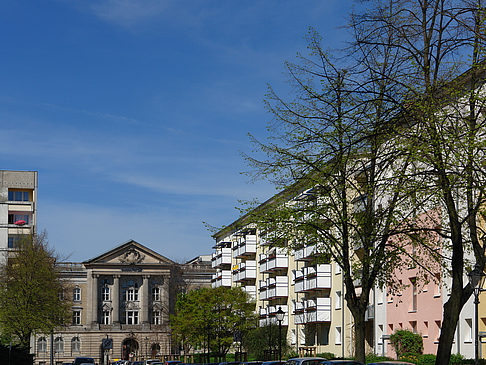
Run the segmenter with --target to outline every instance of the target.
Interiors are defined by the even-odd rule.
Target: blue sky
[[[325,43],[332,45],[345,37],[342,28],[353,0],[290,1],[176,0],[70,0],[42,1],[2,0],[0,15],[0,119],[3,127],[0,136],[0,169],[39,171],[38,212],[39,229],[47,231],[50,243],[64,257],[76,262],[89,259],[131,238],[178,262],[210,252],[214,242],[202,221],[218,226],[227,225],[238,217],[238,200],[257,198],[262,202],[276,193],[274,188],[265,182],[251,183],[240,173],[248,169],[240,153],[252,151],[247,132],[263,139],[269,117],[262,104],[268,83],[286,93],[284,61],[294,59],[297,52],[306,50],[304,37],[310,25],[321,31]]]

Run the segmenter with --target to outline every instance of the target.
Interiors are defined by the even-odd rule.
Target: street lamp
[[[276,318],[279,323],[279,342],[278,346],[279,356],[279,361],[281,361],[281,344],[282,342],[281,325],[285,315],[285,311],[284,313],[281,307],[280,306],[276,313]]]
[[[468,276],[469,282],[473,289],[475,310],[475,364],[477,365],[479,362],[479,343],[478,322],[479,322],[478,318],[478,314],[479,294],[483,289],[485,275],[482,269],[477,266],[467,274]]]

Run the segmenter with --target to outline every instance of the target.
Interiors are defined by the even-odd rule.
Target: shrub
[[[336,359],[336,355],[334,353],[328,352],[323,352],[325,353],[320,353],[315,356],[320,357],[330,360],[335,359]]]
[[[367,355],[366,356],[366,363],[373,362],[385,361],[392,360],[392,359],[388,357],[380,356],[371,353]]]
[[[449,364],[452,365],[460,365],[462,364],[464,359],[466,358],[460,354],[451,354],[450,360]]]
[[[417,364],[420,365],[434,365],[436,360],[436,355],[432,354],[424,354],[419,357]]]
[[[406,354],[413,354],[417,355],[422,354],[423,350],[423,340],[421,335],[412,332],[408,330],[399,330],[390,336],[390,341],[398,356],[400,358]]]

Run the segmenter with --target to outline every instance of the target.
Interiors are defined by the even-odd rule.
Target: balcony
[[[305,310],[305,303],[303,302],[296,302],[295,305],[294,316],[294,320],[295,324],[304,324],[306,323]]]
[[[225,265],[230,265],[232,260],[231,255],[231,248],[218,248],[220,249],[216,249],[216,251],[212,256],[212,267],[215,268],[220,268]]]
[[[249,296],[252,300],[256,300],[256,286],[243,286],[242,288]]]
[[[315,298],[301,301],[295,303],[294,320],[296,324],[317,323],[326,323],[331,321],[331,298],[324,298]]]
[[[288,297],[288,277],[286,276],[278,276],[274,278],[268,278],[267,281],[267,299],[273,299],[277,298]]]
[[[322,323],[331,321],[331,298],[314,298],[306,301],[306,306],[305,310],[307,323]]]
[[[270,252],[268,256],[267,267],[267,271],[271,271],[288,268],[288,256],[285,249],[281,248],[276,248]]]
[[[318,265],[304,268],[304,274],[306,278],[306,282],[304,290],[319,290],[330,289],[332,281],[331,276],[332,269],[330,264],[320,264]]]
[[[267,282],[264,280],[260,280],[259,283],[259,294],[260,300],[266,300],[267,298]]]
[[[222,286],[229,287],[231,287],[231,271],[229,270],[221,270],[212,275],[212,287],[214,288]]]
[[[233,245],[233,258],[242,258],[246,256],[250,256],[256,254],[256,235],[250,235],[250,234],[238,238],[238,239]]]
[[[305,286],[306,282],[303,270],[295,270],[294,285],[294,292],[297,293],[304,292],[306,287]]]
[[[286,305],[278,305],[274,306],[269,306],[266,308],[267,318],[267,324],[277,324],[278,326],[278,322],[275,315],[280,307],[285,314],[284,318],[282,322],[282,326],[288,326],[288,322],[289,318],[288,313],[288,306]]]
[[[256,279],[256,261],[252,260],[248,260],[246,261],[234,266],[232,271],[233,277],[233,281],[238,282],[246,280],[251,280]]]
[[[308,261],[312,259],[314,255],[316,249],[315,245],[309,245],[295,251],[294,257],[296,261]]]
[[[260,254],[259,257],[259,270],[262,274],[263,273],[267,271],[267,266],[268,262],[267,261],[267,255],[265,254]]]

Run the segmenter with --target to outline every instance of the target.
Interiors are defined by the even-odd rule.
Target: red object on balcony
[[[24,220],[19,220],[13,223],[16,225],[17,225],[21,226],[26,224],[26,221]]]

